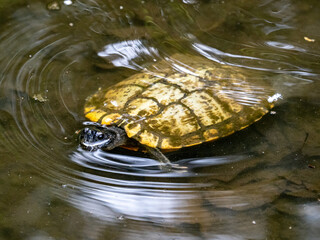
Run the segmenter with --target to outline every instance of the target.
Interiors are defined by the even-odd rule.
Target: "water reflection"
[[[9,239],[65,238],[70,239],[139,239],[143,238],[158,239],[164,238],[187,239],[317,239],[319,235],[319,158],[319,81],[318,20],[319,4],[315,1],[296,2],[288,0],[280,1],[267,0],[255,2],[229,1],[124,1],[64,1],[56,11],[48,10],[46,4],[34,0],[1,14],[0,57],[0,184],[2,191],[0,208],[5,217],[0,220],[0,238]],[[171,60],[175,52],[189,53],[217,64],[235,66],[245,71],[248,77],[269,82],[285,99],[270,114],[252,126],[227,138],[178,151],[165,153],[174,163],[187,168],[183,171],[163,172],[157,162],[144,153],[120,149],[109,152],[87,152],[78,147],[74,133],[81,128],[84,120],[83,107],[86,98],[100,87],[110,86],[146,68],[151,72],[159,71],[165,67],[153,64],[163,61],[177,71],[193,73],[186,63],[188,59]],[[235,88],[231,95],[237,94],[250,105],[255,96],[245,95]],[[307,132],[309,137],[301,149]],[[305,35],[315,42],[305,41]],[[257,88],[257,93],[264,91]]]
[[[129,41],[119,42],[105,46],[102,51],[98,52],[98,56],[103,58],[107,60],[112,63],[116,67],[122,67],[131,68],[137,70],[142,70],[142,67],[138,63],[134,62],[138,60],[141,61],[156,61],[159,56],[158,50],[156,48],[152,47],[147,48],[145,44],[140,40],[131,40]]]

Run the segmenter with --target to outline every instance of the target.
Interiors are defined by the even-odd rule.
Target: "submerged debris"
[[[311,42],[315,42],[315,39],[312,39],[305,36],[304,39],[306,41]]]
[[[53,2],[49,2],[47,5],[47,9],[51,11],[59,11],[61,8],[61,6],[59,2],[57,1],[51,1]]]
[[[34,94],[32,98],[36,101],[41,102],[46,102],[49,100],[45,97],[43,97],[41,93],[37,93],[39,94]]]

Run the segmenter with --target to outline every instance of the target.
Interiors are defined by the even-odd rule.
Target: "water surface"
[[[289,0],[229,1],[86,1],[82,0],[49,2],[33,1],[0,2],[0,12],[0,219],[0,239],[239,239],[318,239],[320,232],[320,170],[319,47],[320,35],[319,18],[320,4],[316,0],[298,1]],[[175,163],[184,166],[186,170],[167,172],[160,169],[158,162],[145,153],[118,148],[110,152],[86,152],[77,145],[76,132],[84,126],[83,108],[86,97],[94,93],[100,87],[107,87],[143,70],[158,71],[160,62],[177,53],[194,55],[214,64],[228,65],[240,68],[253,78],[268,82],[283,98],[270,113],[248,128],[220,140],[164,154]]]

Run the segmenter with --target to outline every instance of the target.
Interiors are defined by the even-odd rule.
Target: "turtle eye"
[[[99,134],[97,138],[99,139],[97,140],[103,140],[104,139],[104,135],[103,134]]]

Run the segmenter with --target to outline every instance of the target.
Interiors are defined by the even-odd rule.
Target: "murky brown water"
[[[320,2],[315,0],[297,1],[292,0],[226,1],[134,1],[66,1],[57,2],[21,1],[0,1],[0,239],[239,239],[319,239],[320,233],[320,80],[320,29],[319,20]],[[100,87],[107,87],[146,68],[154,69],[154,64],[178,52],[200,56],[216,64],[225,64],[239,67],[270,83],[283,98],[272,112],[248,128],[223,139],[178,151],[165,153],[167,157],[176,163],[188,167],[187,171],[163,172],[158,167],[158,162],[143,153],[120,149],[109,152],[87,152],[78,147],[74,132],[81,128],[84,120],[83,107],[86,98]]]

